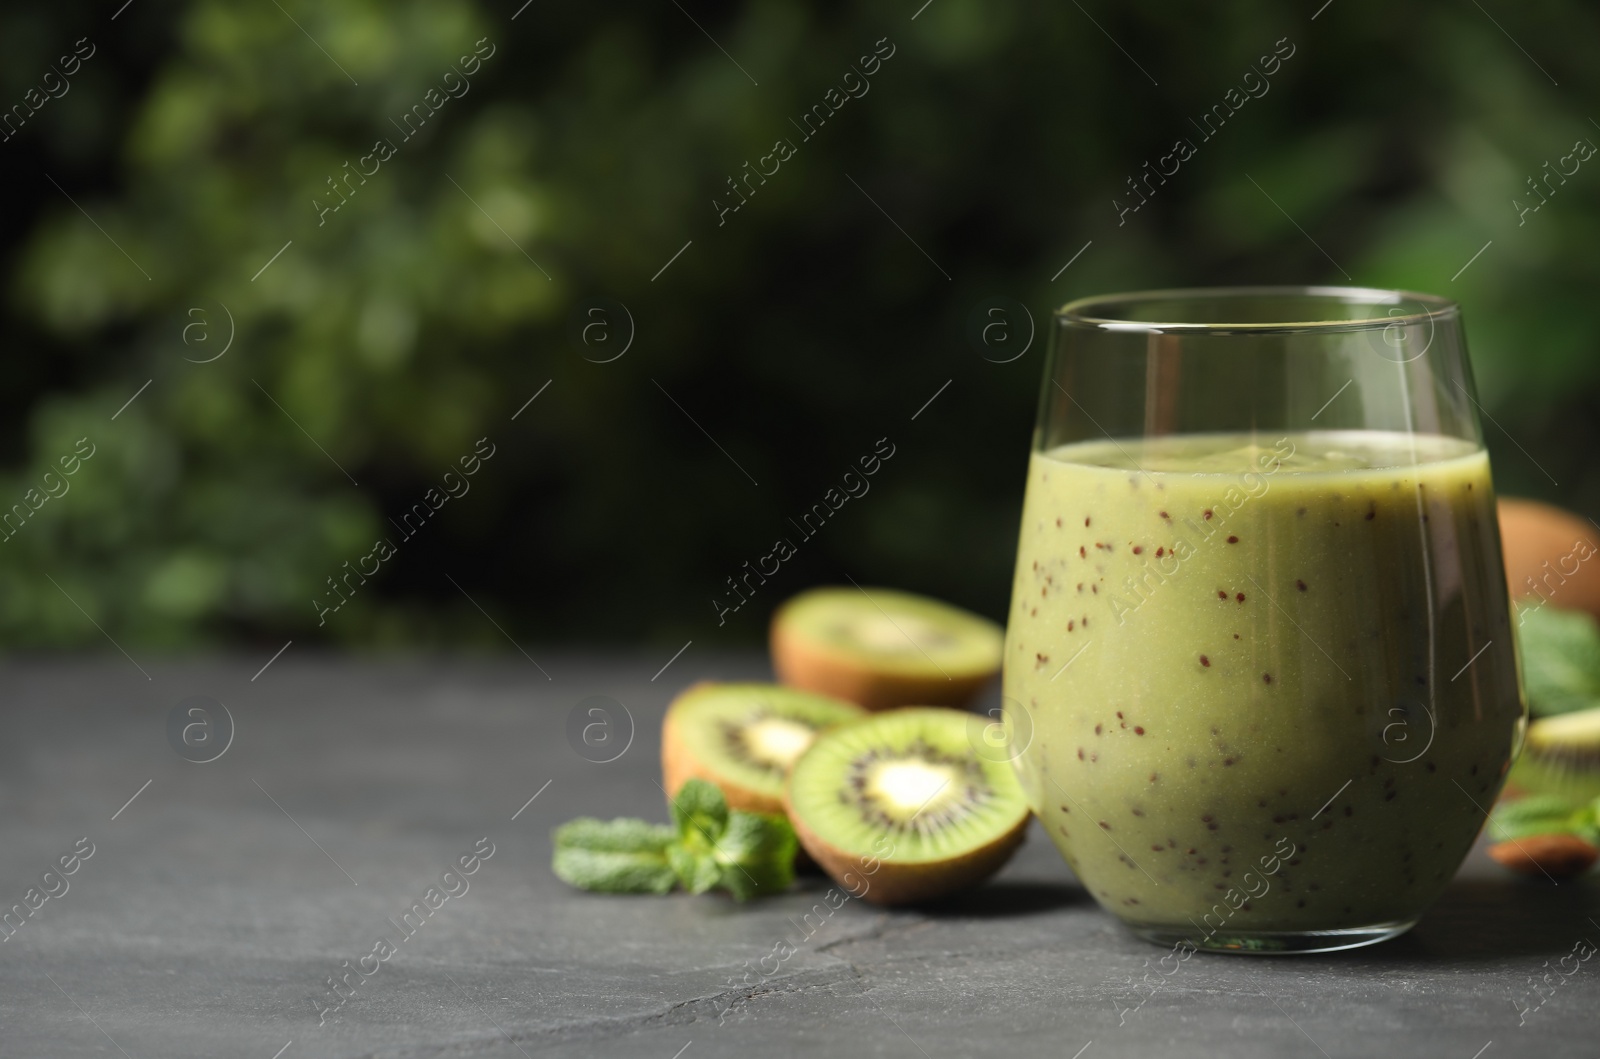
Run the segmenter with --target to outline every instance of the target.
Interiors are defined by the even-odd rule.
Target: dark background
[[[508,645],[478,605],[519,642],[756,643],[771,607],[802,587],[848,577],[935,594],[997,617],[1004,613],[1043,343],[1004,365],[984,359],[968,325],[998,295],[1026,305],[1040,324],[1054,305],[1086,294],[1166,285],[1347,282],[1435,291],[1463,302],[1499,488],[1600,512],[1597,319],[1600,159],[1587,163],[1534,213],[1525,181],[1600,131],[1593,121],[1600,14],[1579,3],[1071,3],[953,0],[850,6],[781,0],[590,5],[448,0],[108,3],[7,5],[0,17],[0,105],[15,105],[81,37],[95,54],[0,150],[9,193],[0,221],[5,287],[0,510],[18,502],[85,435],[96,454],[0,548],[0,636],[15,648],[102,644],[100,629],[128,647],[277,646],[283,639],[361,647]],[[327,579],[357,559],[486,435],[496,454],[342,609],[317,626]],[[896,454],[812,541],[788,526],[883,437]],[[1192,124],[1284,37],[1295,47],[1268,90],[1202,144]],[[480,71],[408,142],[391,124],[483,37],[495,47]],[[711,599],[782,534],[800,553],[719,629]],[[883,38],[893,56],[815,136],[801,143],[796,120]],[[1183,135],[1200,150],[1124,225],[1125,182]],[[719,227],[727,180],[782,137],[798,151]],[[328,181],[381,137],[397,151],[319,226]],[[595,298],[611,298],[609,345],[575,339]]]

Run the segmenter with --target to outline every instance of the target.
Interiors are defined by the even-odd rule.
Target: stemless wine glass
[[[1036,813],[1084,886],[1138,935],[1158,943],[1224,951],[1308,952],[1370,944],[1405,932],[1445,887],[1475,840],[1518,746],[1525,722],[1487,453],[1483,449],[1458,306],[1435,296],[1367,289],[1267,287],[1150,292],[1077,300],[1057,312],[1028,476],[1005,653],[1004,686],[1018,772]]]

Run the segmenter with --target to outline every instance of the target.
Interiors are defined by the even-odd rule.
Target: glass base
[[[1287,955],[1330,952],[1372,945],[1394,938],[1408,931],[1418,920],[1413,918],[1362,926],[1324,930],[1290,931],[1219,931],[1208,935],[1202,930],[1128,924],[1129,929],[1140,938],[1168,948],[1186,944],[1199,951],[1254,955]]]

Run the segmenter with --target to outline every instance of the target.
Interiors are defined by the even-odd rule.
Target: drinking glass
[[[1373,289],[1264,287],[1147,292],[1077,300],[1056,312],[1028,476],[1005,651],[1004,694],[1015,765],[1034,810],[1084,887],[1142,938],[1168,945],[1243,952],[1318,952],[1372,943],[1404,933],[1447,885],[1481,829],[1526,728],[1493,495],[1458,306],[1437,296]]]

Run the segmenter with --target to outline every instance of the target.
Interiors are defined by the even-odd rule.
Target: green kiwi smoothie
[[[1132,926],[1221,936],[1348,929],[1410,922],[1441,892],[1470,848],[1501,785],[1524,722],[1487,456],[1472,442],[1439,436],[1346,431],[1264,435],[1196,435],[1073,443],[1032,455],[1005,651],[1004,684],[1023,785],[1039,818],[1085,888]]]

